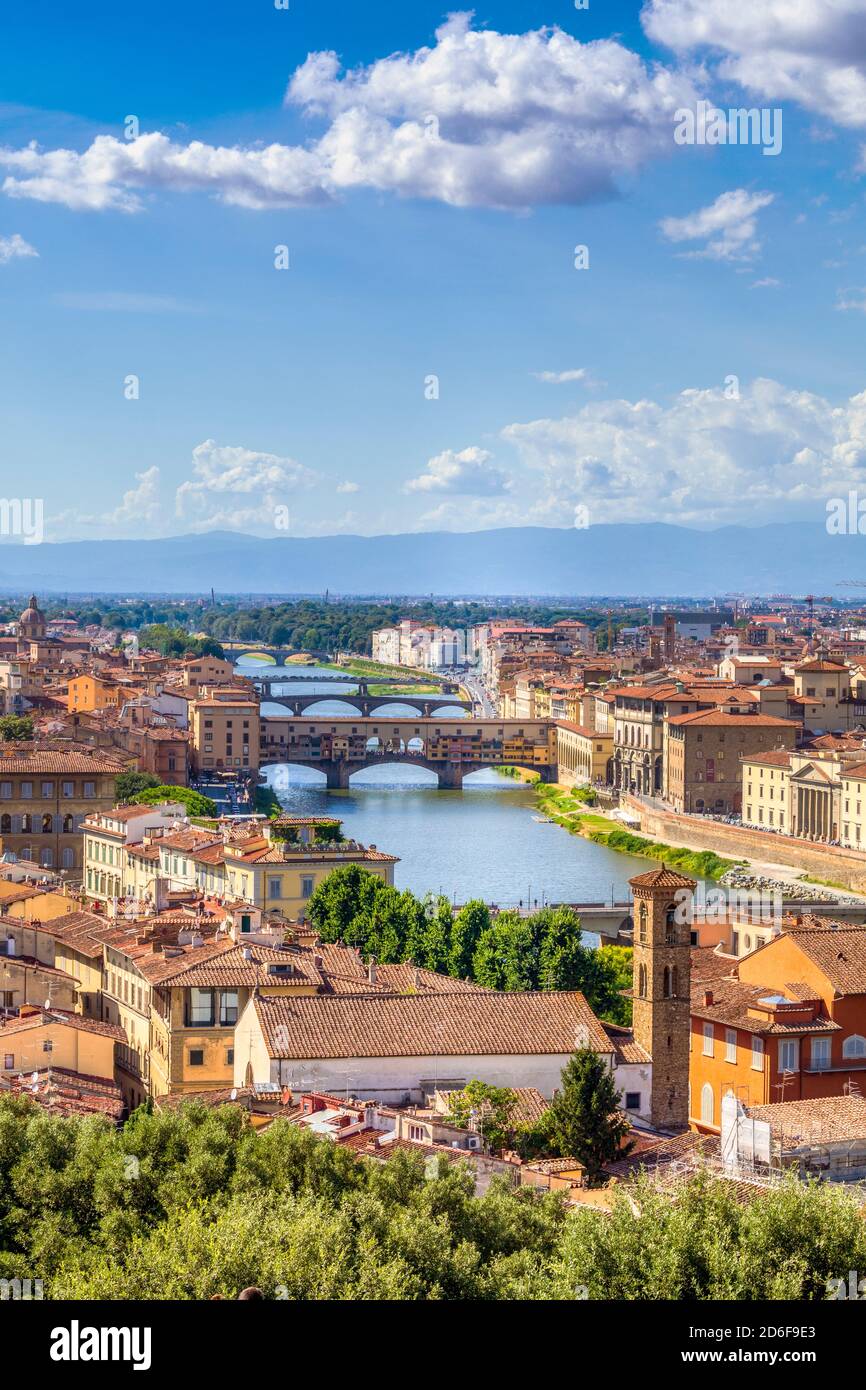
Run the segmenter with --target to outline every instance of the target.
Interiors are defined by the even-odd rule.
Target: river
[[[596,902],[628,899],[627,878],[647,870],[647,860],[619,854],[549,823],[537,822],[534,794],[526,785],[488,770],[467,776],[462,792],[438,791],[434,774],[419,769],[391,764],[355,774],[349,791],[326,791],[323,775],[305,767],[268,767],[264,774],[288,812],[295,814],[332,814],[341,817],[349,836],[399,856],[394,882],[420,895],[440,892],[459,903],[476,896],[503,907],[548,902]],[[333,691],[315,678],[335,673],[303,668],[288,668],[293,675],[309,675],[309,682],[291,684],[293,693]],[[309,711],[310,717],[358,714],[332,696]],[[237,662],[236,671],[248,677],[274,668],[249,659]],[[410,716],[415,712],[396,700],[376,713]],[[286,713],[279,706],[263,701],[262,713]],[[347,678],[347,693],[357,685]]]

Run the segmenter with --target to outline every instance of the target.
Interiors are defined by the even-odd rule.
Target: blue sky
[[[725,0],[653,0],[640,4],[495,3],[462,18],[424,0],[407,7],[292,0],[288,12],[264,1],[71,6],[52,0],[5,22],[0,55],[0,377],[6,495],[43,497],[48,539],[158,535],[233,528],[263,535],[309,535],[662,520],[698,527],[824,517],[827,498],[860,486],[866,447],[864,148],[866,144],[866,27],[861,0],[786,0],[785,5],[732,6]],[[698,104],[782,110],[782,151],[770,157],[757,145],[677,145],[675,112]],[[575,246],[589,247],[589,269],[574,269]],[[288,247],[289,270],[274,268],[278,246]]]

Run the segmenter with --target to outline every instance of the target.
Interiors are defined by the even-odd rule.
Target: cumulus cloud
[[[38,252],[34,247],[22,238],[20,234],[16,233],[8,237],[0,237],[0,265],[4,265],[16,258],[38,257]]]
[[[641,17],[647,36],[681,55],[706,53],[717,56],[719,76],[738,83],[764,101],[792,100],[849,128],[866,128],[866,11],[861,0],[763,0],[759,3],[733,3],[729,0],[648,0]]]
[[[689,257],[715,260],[740,261],[752,259],[761,249],[757,235],[756,213],[773,202],[774,195],[767,193],[751,193],[741,187],[722,194],[711,204],[681,218],[671,217],[663,219],[659,225],[664,236],[672,242],[703,241],[703,247],[684,253]]]
[[[75,510],[61,512],[50,518],[50,528],[54,534],[62,536],[80,533],[96,532],[108,535],[150,533],[162,519],[162,509],[160,493],[160,468],[153,466],[135,475],[135,485],[124,492],[120,503],[114,508],[100,513],[88,514]]]
[[[139,212],[147,191],[207,191],[227,202],[250,208],[306,204],[361,187],[464,205],[521,208],[542,203],[576,203],[616,194],[618,177],[671,150],[674,111],[695,102],[698,95],[690,78],[660,64],[649,64],[614,39],[583,43],[555,27],[515,35],[473,29],[470,15],[458,13],[437,30],[435,44],[343,73],[334,52],[312,53],[290,78],[285,101],[331,123],[321,136],[304,146],[216,147],[197,141],[184,145],[154,131],[128,141],[102,134],[85,150],[0,149],[0,163],[10,171],[2,187],[8,195],[62,203],[73,209]]]
[[[192,478],[185,481],[177,488],[175,496],[175,514],[195,530],[220,529],[242,529],[248,526],[274,526],[278,508],[285,508],[290,497],[317,481],[317,475],[295,460],[238,446],[220,446],[211,438],[194,447],[192,455]]]
[[[354,481],[348,480],[342,482],[338,485],[336,490],[338,494],[353,494],[360,491],[360,484]]]
[[[405,488],[406,492],[445,493],[480,496],[491,496],[504,493],[509,490],[509,479],[506,473],[489,463],[493,456],[489,451],[473,446],[458,452],[447,450],[430,459],[424,473],[406,483]]]
[[[756,523],[790,518],[798,510],[852,487],[861,487],[866,454],[866,391],[839,406],[816,394],[789,389],[772,380],[758,379],[733,399],[725,389],[687,389],[666,406],[650,400],[611,400],[589,404],[572,416],[509,425],[501,434],[515,447],[522,463],[537,476],[525,490],[557,501],[563,518],[577,502],[588,505],[593,521],[649,521],[662,515],[681,524],[741,523],[744,515]]]
[[[585,368],[560,371],[548,371],[534,372],[533,376],[539,381],[550,384],[563,384],[587,379],[587,372]]]

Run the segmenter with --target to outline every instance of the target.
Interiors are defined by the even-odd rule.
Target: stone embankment
[[[670,843],[697,850],[710,850],[733,859],[757,861],[763,864],[777,864],[859,893],[866,893],[866,853],[818,843],[731,824],[680,814],[661,807],[643,798],[625,795],[621,804],[640,818],[640,833]]]

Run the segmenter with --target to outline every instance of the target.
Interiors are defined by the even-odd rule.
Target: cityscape
[[[229,1370],[235,1352],[207,1332],[213,1301],[358,1305],[499,1303],[594,1305],[583,1332],[602,1341],[628,1304],[658,1364],[833,1365],[839,1325],[825,1305],[866,1299],[866,440],[862,370],[866,49],[864,0],[799,0],[742,11],[713,0],[496,4],[486,14],[333,6],[155,3],[140,17],[98,1],[81,16],[52,0],[8,14],[0,111],[0,264],[5,462],[0,514],[0,1292],[7,1358],[25,1348],[60,1376],[75,1361]]]

